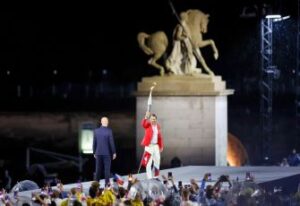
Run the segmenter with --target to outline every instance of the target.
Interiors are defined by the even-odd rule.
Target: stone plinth
[[[233,90],[227,90],[225,82],[218,76],[212,77],[204,75],[200,75],[196,77],[190,76],[173,76],[159,77],[161,76],[143,78],[138,84],[138,89],[136,93],[136,107],[137,121],[136,126],[137,136],[136,140],[137,146],[137,159],[140,160],[143,152],[143,148],[140,144],[144,131],[141,125],[141,121],[145,114],[149,92],[149,88],[152,86],[153,82],[157,83],[152,95],[153,97],[152,112],[157,114],[159,123],[161,124],[165,147],[161,157],[161,161],[162,165],[170,165],[172,158],[177,157],[181,160],[184,165],[209,165],[226,166],[227,138],[227,96],[233,94]]]

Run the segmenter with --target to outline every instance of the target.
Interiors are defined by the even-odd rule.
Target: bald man
[[[111,165],[111,160],[116,158],[116,151],[112,132],[111,128],[108,127],[109,121],[110,120],[106,117],[102,117],[101,120],[101,126],[98,128],[94,130],[93,149],[93,153],[96,160],[96,181],[100,180],[104,169],[105,184],[106,186],[109,182]]]

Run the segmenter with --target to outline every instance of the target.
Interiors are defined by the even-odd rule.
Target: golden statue
[[[161,57],[165,52],[167,48],[168,44],[168,39],[166,35],[163,31],[159,31],[150,35],[146,33],[142,32],[139,33],[137,38],[140,48],[148,55],[149,55],[153,56],[149,59],[148,64],[149,64],[160,70],[160,75],[163,76],[164,74],[164,68],[163,66],[158,64],[156,61],[161,58]]]
[[[214,76],[212,70],[207,65],[201,53],[200,49],[209,45],[211,46],[214,53],[214,58],[218,59],[219,54],[214,42],[212,39],[203,40],[202,35],[206,33],[209,20],[209,15],[199,10],[188,10],[180,14],[180,23],[175,28],[173,34],[173,48],[171,53],[165,63],[165,67],[157,63],[157,62],[163,55],[166,51],[168,44],[168,40],[166,35],[163,31],[159,31],[152,34],[149,34],[142,32],[138,34],[138,42],[140,47],[146,54],[152,56],[147,63],[160,70],[160,75],[163,76],[166,70],[175,75],[193,75],[201,73],[201,69],[197,67],[197,60],[199,61],[202,67],[209,75]]]

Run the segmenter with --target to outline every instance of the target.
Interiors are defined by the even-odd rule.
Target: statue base
[[[147,106],[147,102],[150,88],[154,82],[158,83],[152,93],[152,112],[158,115],[158,123],[160,123],[164,140],[164,150],[161,156],[161,165],[170,166],[172,158],[178,157],[183,165],[206,165],[227,166],[227,161],[226,157],[227,153],[227,96],[233,94],[234,91],[225,89],[226,84],[219,75],[212,77],[204,74],[196,76],[165,76],[145,77],[138,84],[138,89],[136,93],[136,110],[137,120],[136,124],[137,138],[136,137],[137,149],[136,153],[138,161],[140,160],[144,149],[140,144],[144,134],[144,130],[141,125],[141,121],[144,117]]]

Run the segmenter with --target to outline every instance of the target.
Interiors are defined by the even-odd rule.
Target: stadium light
[[[281,15],[277,14],[273,14],[269,15],[266,15],[265,18],[268,19],[280,19],[281,17]]]

